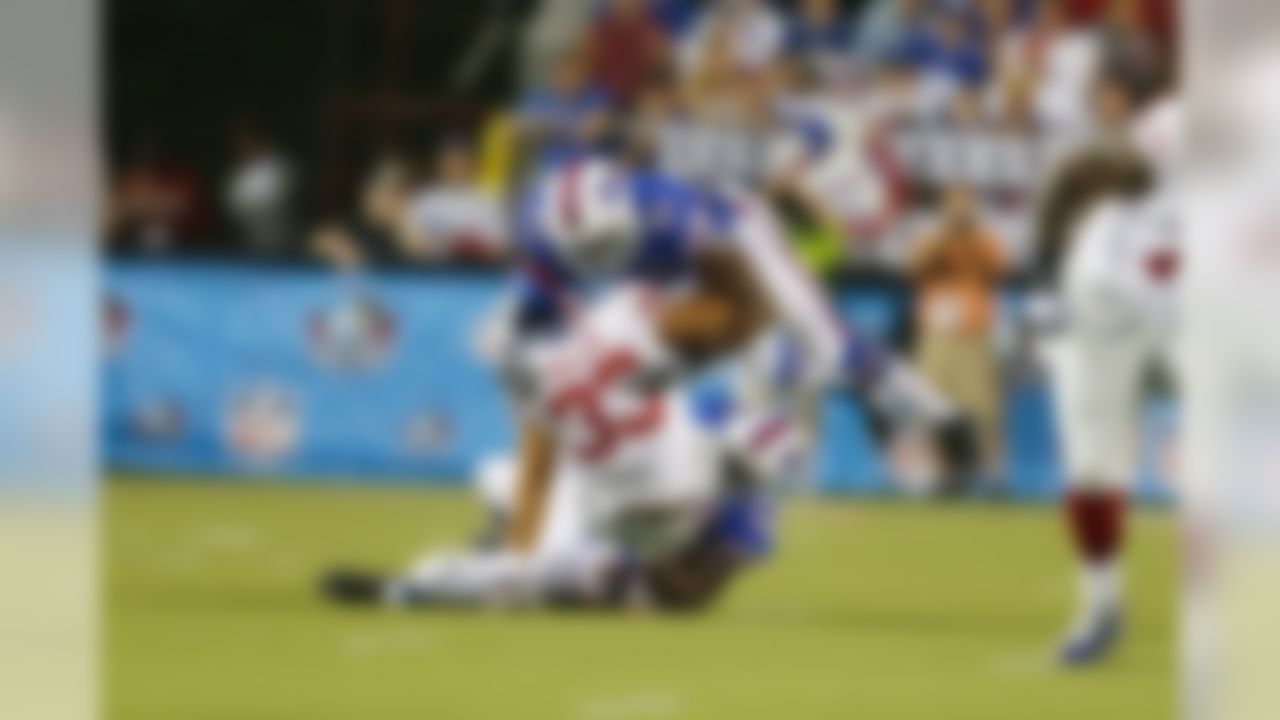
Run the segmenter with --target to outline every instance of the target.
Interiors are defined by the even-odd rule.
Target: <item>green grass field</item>
[[[843,502],[795,502],[785,513],[782,546],[774,561],[743,580],[720,607],[701,617],[409,614],[340,610],[326,606],[312,593],[315,574],[334,561],[396,567],[424,547],[460,539],[476,525],[479,510],[467,494],[417,489],[279,486],[116,479],[107,486],[107,704],[111,720],[597,720],[652,719],[768,720],[1140,719],[1173,717],[1174,528],[1169,513],[1143,513],[1133,525],[1129,566],[1130,631],[1122,651],[1103,667],[1064,673],[1050,662],[1051,649],[1070,607],[1069,558],[1054,509],[971,505],[949,506]]]

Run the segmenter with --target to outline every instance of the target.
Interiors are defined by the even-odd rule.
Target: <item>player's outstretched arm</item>
[[[840,378],[845,351],[844,332],[828,307],[824,293],[806,269],[802,267],[770,208],[758,200],[748,199],[738,203],[734,234],[734,244],[761,290],[776,321],[792,333],[804,354],[804,383],[816,386],[833,382]]]
[[[556,450],[554,438],[550,431],[537,421],[526,419],[521,424],[515,495],[508,538],[508,547],[519,553],[530,553],[536,545],[541,529],[554,469]]]

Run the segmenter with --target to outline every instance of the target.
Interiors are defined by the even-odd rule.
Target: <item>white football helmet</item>
[[[601,276],[619,272],[632,257],[638,244],[640,229],[639,215],[625,170],[608,160],[595,158],[573,162],[552,171],[543,178],[540,190],[541,224],[557,255],[578,272],[591,276]]]

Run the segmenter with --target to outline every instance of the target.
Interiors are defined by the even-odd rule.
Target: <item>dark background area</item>
[[[507,99],[514,90],[519,43],[515,32],[533,0],[472,0],[465,2],[426,0],[116,0],[105,5],[106,137],[110,167],[117,168],[144,140],[157,143],[209,179],[223,176],[231,129],[243,121],[259,124],[301,164],[300,171],[314,174],[317,197],[305,198],[309,204],[332,205],[347,197],[361,162],[378,149],[396,147],[417,150],[442,131],[468,128],[487,109]],[[461,63],[481,33],[494,30],[512,33],[464,87],[454,81]]]

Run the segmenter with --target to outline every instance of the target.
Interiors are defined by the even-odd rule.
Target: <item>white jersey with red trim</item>
[[[563,470],[581,479],[587,513],[598,524],[615,524],[624,516],[649,511],[674,512],[673,517],[685,517],[690,529],[717,497],[719,465],[715,444],[699,424],[672,378],[678,369],[670,352],[657,336],[654,319],[664,300],[651,286],[627,285],[611,292],[573,318],[564,332],[526,347],[521,363],[527,382],[523,383],[523,412],[547,424],[557,440]]]
[[[1050,360],[1068,482],[1075,485],[1123,488],[1135,475],[1143,379],[1154,364],[1178,372],[1173,329],[1177,320],[1181,246],[1179,209],[1173,187],[1163,186],[1141,199],[1107,198],[1088,210],[1075,230],[1061,281],[1066,322],[1063,332],[1049,341],[1045,349]]]
[[[1068,315],[1073,324],[1100,329],[1111,328],[1122,334],[1139,325],[1148,330],[1166,328],[1174,321],[1181,252],[1176,194],[1163,188],[1140,200],[1107,199],[1091,209],[1080,223],[1064,269],[1063,286]]]

